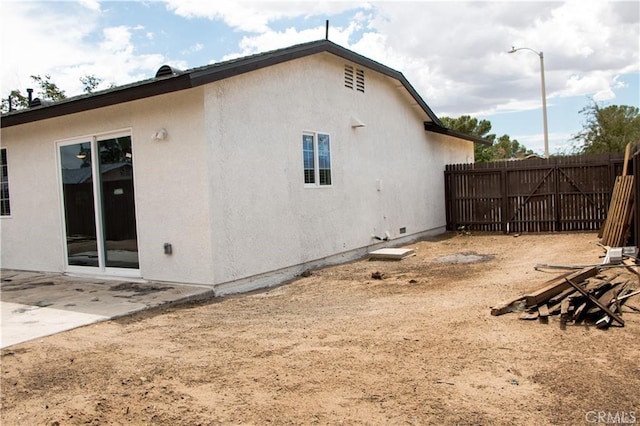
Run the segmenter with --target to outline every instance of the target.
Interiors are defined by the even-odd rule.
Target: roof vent
[[[181,72],[181,70],[175,69],[168,65],[162,65],[158,70],[156,73],[155,78],[157,78],[171,76],[175,75]]]
[[[45,106],[53,104],[53,102],[48,100],[42,100],[39,98],[35,98],[29,103],[29,107],[34,107]]]

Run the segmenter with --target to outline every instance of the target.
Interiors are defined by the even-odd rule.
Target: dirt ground
[[[2,353],[2,425],[152,424],[156,425],[269,424],[367,424],[558,425],[640,423],[640,314],[624,307],[625,326],[601,330],[585,325],[561,326],[556,316],[547,323],[520,320],[517,313],[491,317],[489,307],[531,290],[563,271],[535,271],[537,263],[578,265],[600,263],[603,252],[594,233],[536,235],[449,235],[408,245],[418,254],[398,262],[365,260],[315,271],[308,277],[265,291],[149,311],[121,319],[97,324],[7,348]],[[637,288],[638,277],[626,272],[617,279],[631,279]],[[640,306],[640,295],[629,299],[629,305]],[[373,272],[383,273],[383,280],[371,279]]]

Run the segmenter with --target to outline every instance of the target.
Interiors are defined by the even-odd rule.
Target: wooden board
[[[491,315],[496,316],[504,314],[518,310],[518,302],[521,302],[524,298],[524,296],[522,296],[510,301],[501,303],[495,306],[491,306]],[[525,305],[522,303],[522,308]]]
[[[538,311],[539,317],[547,317],[550,315],[549,310],[547,304],[543,304],[539,306],[538,307]]]
[[[620,324],[620,325],[624,326],[624,322],[621,318],[606,307],[600,301],[589,294],[578,284],[566,278],[565,279],[568,284],[572,286],[591,301],[591,302],[597,306],[614,320]]]
[[[612,247],[620,247],[624,246],[628,238],[627,234],[632,213],[633,197],[634,176],[618,176],[616,179],[607,216],[602,234],[602,244]]]
[[[547,300],[571,287],[566,280],[568,279],[576,283],[580,283],[597,275],[598,271],[597,267],[588,267],[576,272],[558,277],[549,284],[544,287],[526,295],[525,298],[526,306],[530,306],[539,305],[546,302]]]

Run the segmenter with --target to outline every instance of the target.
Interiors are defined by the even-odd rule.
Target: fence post
[[[502,232],[506,234],[508,233],[508,204],[507,183],[506,174],[507,172],[505,168],[503,167],[500,172],[500,179],[502,199],[501,202],[502,231]]]
[[[555,217],[554,224],[555,222],[554,229],[552,231],[556,232],[561,230],[560,205],[560,189],[559,180],[560,176],[559,171],[559,166],[557,160],[553,163],[553,171],[552,175],[554,180],[554,193],[552,197],[552,201],[554,204],[554,213]]]

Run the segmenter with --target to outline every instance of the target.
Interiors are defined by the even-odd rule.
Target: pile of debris
[[[561,326],[571,323],[578,324],[594,324],[599,328],[605,328],[613,324],[624,327],[624,321],[621,316],[621,308],[631,297],[640,294],[640,290],[634,290],[634,281],[621,279],[621,273],[610,274],[617,268],[622,268],[640,276],[628,260],[618,263],[610,263],[611,256],[609,250],[604,264],[584,267],[576,271],[569,271],[546,282],[538,289],[514,299],[491,308],[491,315],[497,316],[510,312],[521,312],[520,319],[548,321],[549,316],[559,315]],[[626,305],[631,309],[640,311],[640,309],[632,305]]]
[[[602,240],[600,246],[606,250],[606,255],[602,264],[583,267],[560,267],[574,271],[563,274],[545,283],[541,288],[510,301],[491,308],[491,314],[495,316],[511,312],[522,312],[520,319],[539,319],[546,322],[549,316],[560,315],[561,326],[569,322],[578,323],[593,323],[599,328],[605,328],[614,323],[624,327],[621,308],[629,298],[638,295],[640,291],[634,289],[631,281],[614,282],[621,274],[609,277],[602,272],[609,272],[619,266],[640,277],[637,267],[640,260],[637,247],[621,247],[628,241],[634,212],[634,176],[627,174],[632,144],[626,146],[622,175],[617,177],[615,183],[606,219],[599,235]],[[627,303],[628,307],[637,312],[640,308]],[[537,265],[555,268],[559,265]]]

